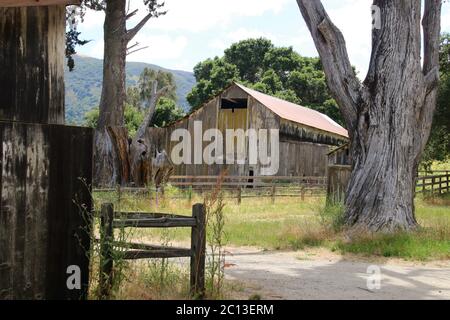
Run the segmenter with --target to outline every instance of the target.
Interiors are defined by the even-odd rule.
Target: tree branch
[[[132,17],[136,15],[139,10],[137,9],[132,12],[126,15],[126,20],[128,20]]]
[[[149,127],[153,118],[154,112],[155,114],[157,104],[159,100],[163,95],[167,93],[169,88],[165,87],[157,91],[158,82],[155,80],[152,85],[152,94],[149,103],[148,108],[148,112],[144,120],[137,131],[134,140],[142,138],[145,134],[146,129]]]
[[[326,76],[328,85],[342,112],[350,135],[357,125],[357,111],[362,98],[362,87],[350,63],[347,51],[344,37],[338,28],[333,24],[325,10],[320,0],[297,0],[298,6],[311,33],[322,62]]]
[[[135,27],[127,31],[127,35],[126,36],[127,42],[131,41],[137,34],[145,25],[153,16],[153,13],[148,13]]]
[[[439,71],[439,67],[437,66],[436,66],[428,72],[425,76],[425,85],[427,94],[438,88],[440,77]]]
[[[127,52],[127,56],[128,56],[139,51],[144,50],[149,48],[149,46],[144,46],[146,47],[143,47],[136,49],[132,51]]]
[[[419,128],[418,133],[418,140],[416,150],[417,157],[420,157],[427,143],[431,130],[432,120],[436,107],[437,93],[437,89],[439,81],[439,51],[440,39],[441,17],[441,0],[426,0],[424,14],[422,22],[424,37],[424,56],[423,67],[424,81],[426,92],[426,97],[424,102],[417,115],[417,120]]]
[[[441,0],[426,0],[425,5],[424,16],[422,21],[424,37],[424,54],[423,71],[425,75],[429,73],[434,68],[439,66],[439,45],[441,22]]]

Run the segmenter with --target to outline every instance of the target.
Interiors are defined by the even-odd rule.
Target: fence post
[[[238,190],[238,205],[240,205],[242,200],[242,187],[239,187]]]
[[[205,289],[205,262],[206,240],[206,212],[203,204],[195,204],[192,209],[192,215],[196,220],[196,226],[192,227],[191,242],[191,251],[190,282],[190,290],[193,297],[201,299],[204,297]]]
[[[272,186],[271,196],[272,198],[272,204],[276,203],[275,202],[275,198],[276,188],[274,183]]]
[[[449,171],[446,171],[446,192],[450,192],[449,187],[450,178]]]
[[[105,299],[109,298],[111,291],[112,286],[113,262],[113,250],[112,246],[113,242],[113,230],[114,208],[112,203],[106,203],[102,204],[101,211],[100,239],[100,299]]]
[[[305,188],[303,185],[301,188],[301,200],[304,201],[305,197]]]

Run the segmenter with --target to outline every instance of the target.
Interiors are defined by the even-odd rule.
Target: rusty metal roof
[[[15,7],[36,6],[41,6],[62,5],[69,5],[74,4],[79,5],[81,1],[79,0],[0,0],[0,7]]]
[[[326,115],[312,109],[301,106],[275,97],[268,95],[262,93],[246,87],[236,82],[234,84],[282,118],[288,120],[321,130],[336,134],[343,137],[348,138],[348,131]]]

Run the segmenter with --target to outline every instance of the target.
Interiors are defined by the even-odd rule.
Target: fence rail
[[[419,176],[417,179],[416,189],[416,193],[428,193],[433,194],[437,193],[439,194],[444,193],[450,191],[450,171],[438,171],[445,174],[436,174],[425,176]],[[436,171],[432,173],[436,173]]]
[[[239,205],[244,198],[271,198],[274,203],[276,198],[289,197],[297,197],[303,200],[307,197],[318,197],[323,196],[332,189],[328,185],[328,177],[312,176],[225,176],[172,176],[169,181],[170,185],[177,187],[182,190],[185,194],[181,196],[170,196],[171,199],[180,199],[193,197],[190,191],[201,192],[208,191],[218,184],[218,182],[221,178],[221,189],[226,191],[224,198],[236,199]],[[416,193],[421,193],[426,192],[437,193],[450,192],[450,170],[432,171],[430,176],[430,172],[419,171],[417,182]],[[96,189],[95,192],[105,192],[118,191],[120,192],[151,193],[155,192],[147,188],[122,187],[118,189],[111,188],[107,189]],[[345,190],[348,178],[346,176],[345,181],[341,181],[341,190]],[[338,176],[331,181],[340,180],[344,177]],[[160,193],[164,194],[163,188]],[[161,214],[156,214],[161,218]]]
[[[124,259],[132,260],[154,258],[168,258],[191,257],[190,270],[190,282],[191,294],[199,299],[204,295],[205,287],[205,262],[206,240],[206,224],[205,209],[203,204],[195,204],[192,208],[192,217],[171,214],[159,213],[129,212],[114,212],[113,204],[109,203],[104,203],[101,208],[100,239],[100,254],[101,258],[100,269],[100,287],[101,297],[105,298],[109,297],[112,285],[113,275],[113,264],[114,250],[120,249],[125,250],[121,256]],[[160,246],[138,243],[121,243],[114,240],[114,229],[119,228],[159,228],[188,227],[192,229],[191,236],[191,248],[183,248]]]

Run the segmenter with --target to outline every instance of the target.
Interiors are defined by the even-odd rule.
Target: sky
[[[148,46],[148,48],[129,55],[127,60],[154,64],[171,69],[191,71],[197,63],[211,57],[223,55],[223,51],[233,43],[247,38],[266,37],[278,46],[291,46],[303,56],[318,56],[315,46],[297,5],[296,1],[292,0],[165,0],[167,15],[149,21],[131,44],[137,42],[142,46]],[[364,77],[367,71],[370,57],[372,20],[371,13],[372,0],[322,0],[324,5],[334,23],[340,28],[344,35],[351,62],[356,68],[360,77]],[[92,41],[88,44],[77,49],[79,54],[103,59],[103,13],[90,11],[86,14],[84,22],[77,27],[82,33],[82,37]],[[130,0],[130,10],[139,9],[138,14],[128,21],[128,28],[133,27],[147,12],[142,0]],[[442,31],[450,32],[450,4],[443,5],[442,22]]]

